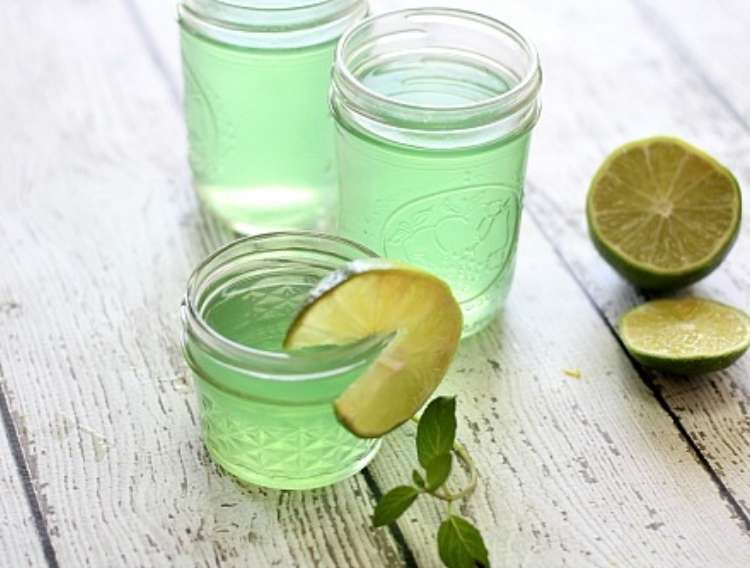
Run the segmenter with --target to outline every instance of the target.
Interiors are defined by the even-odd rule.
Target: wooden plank
[[[175,99],[181,99],[183,90],[182,78],[180,70],[181,62],[179,39],[179,27],[177,23],[177,1],[167,0],[125,0],[124,4],[130,19],[141,37],[141,48],[145,48],[153,63],[157,68],[165,81],[169,90]]]
[[[678,57],[690,73],[704,85],[702,91],[719,103],[746,131],[750,133],[750,99],[747,95],[750,79],[747,60],[737,48],[747,42],[747,31],[750,26],[750,8],[744,0],[722,0],[711,3],[689,0],[678,3],[662,3],[658,5],[633,0],[635,6],[645,23],[669,48],[673,55]],[[727,149],[732,150],[731,143]]]
[[[16,316],[0,319],[0,354],[14,418],[25,430],[24,452],[35,471],[34,482],[57,557],[64,566],[353,566],[398,564],[401,552],[389,534],[368,531],[371,493],[361,475],[327,490],[299,494],[242,487],[216,470],[200,445],[193,389],[179,352],[177,307],[189,272],[211,245],[188,186],[183,128],[162,80],[151,65],[121,3],[58,2],[54,11],[44,5],[10,4],[0,22],[4,42],[14,48],[0,50],[0,67],[7,76],[0,94],[3,112],[0,220],[3,266],[0,275],[0,298],[13,300]]]
[[[750,150],[750,134],[745,94],[750,84],[750,63],[743,57],[731,57],[731,50],[741,50],[746,40],[736,21],[750,21],[746,4],[707,13],[697,3],[659,3],[659,8],[643,2],[606,4],[579,2],[539,12],[517,1],[504,6],[530,30],[539,46],[545,65],[545,107],[530,165],[530,188],[527,205],[567,263],[612,325],[626,309],[643,301],[644,297],[625,283],[598,257],[588,239],[584,216],[584,199],[590,177],[607,152],[627,140],[657,133],[673,133],[702,147],[727,164],[738,177],[746,200],[750,183],[750,166],[745,158]],[[715,473],[717,484],[746,528],[750,529],[750,413],[749,357],[726,371],[692,379],[673,379],[646,372],[644,376]],[[718,271],[682,293],[714,298],[750,310],[750,226],[745,223],[733,252]],[[726,28],[731,31],[722,42],[713,42]],[[713,31],[697,32],[711,25]],[[718,84],[713,75],[724,77]]]
[[[41,566],[45,564],[45,557],[40,538],[34,523],[33,514],[25,492],[24,481],[19,474],[13,454],[5,430],[0,435],[0,493],[2,497],[0,501],[0,552],[7,566],[21,567],[26,566]],[[0,318],[10,315],[11,309],[0,311]],[[0,381],[4,380],[0,374]],[[6,424],[6,428],[13,425]]]
[[[743,567],[750,556],[750,546],[742,525],[731,517],[736,511],[723,500],[711,477],[673,426],[671,418],[638,377],[607,328],[529,218],[522,237],[518,279],[507,310],[493,330],[467,343],[443,392],[458,392],[464,418],[461,435],[478,458],[483,475],[482,485],[468,510],[487,534],[493,558],[499,565],[629,565],[698,566],[713,564]],[[407,431],[390,436],[385,449],[372,468],[373,474],[386,489],[404,481],[414,460]],[[437,565],[433,536],[439,519],[431,505],[417,506],[401,526],[420,565]],[[565,24],[565,32],[575,38],[584,23],[551,9],[543,19],[546,26]],[[524,19],[532,15],[518,2],[495,10]],[[419,2],[373,2],[375,11]],[[580,367],[584,377],[577,381],[565,376],[563,369]],[[464,2],[463,7],[489,10],[487,2]],[[165,29],[159,27],[157,37],[170,37]],[[536,151],[533,161],[550,159]]]

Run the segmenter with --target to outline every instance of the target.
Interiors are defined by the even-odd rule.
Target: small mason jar
[[[203,442],[211,456],[225,470],[244,481],[263,486],[285,489],[306,489],[328,485],[356,473],[374,457],[380,441],[357,438],[340,425],[334,414],[333,401],[371,365],[383,346],[384,339],[367,339],[354,344],[286,352],[281,347],[286,331],[309,292],[321,278],[350,260],[375,256],[370,250],[340,238],[310,233],[275,233],[240,239],[217,251],[200,264],[190,278],[182,307],[184,357],[195,375],[200,404]]]
[[[521,211],[530,134],[540,114],[539,91],[542,77],[536,51],[519,33],[506,24],[481,14],[453,9],[426,8],[391,12],[364,20],[343,36],[337,49],[330,100],[336,122],[340,196],[339,233],[362,243],[384,256],[400,259],[425,268],[449,282],[464,312],[464,337],[485,327],[505,300],[512,278]]]
[[[334,215],[337,192],[333,142],[334,125],[326,102],[336,42],[344,31],[367,14],[366,0],[180,0],[179,8],[186,116],[194,186],[205,207],[233,233],[248,234],[288,228],[325,230]]]

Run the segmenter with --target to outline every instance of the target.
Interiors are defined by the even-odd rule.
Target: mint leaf
[[[420,488],[424,488],[425,486],[425,481],[419,471],[415,470],[413,470],[412,475],[412,479],[415,485]]]
[[[386,493],[377,504],[375,508],[372,520],[375,527],[383,526],[392,523],[402,514],[406,511],[420,494],[419,490],[411,486],[399,486]]]
[[[452,453],[447,453],[433,459],[428,465],[426,469],[426,488],[430,491],[434,491],[445,483],[450,474],[452,462]]]
[[[451,514],[441,525],[438,532],[438,547],[440,558],[448,568],[489,568],[490,564],[487,550],[480,533],[474,526],[464,519]]]
[[[419,463],[426,469],[435,458],[450,452],[454,444],[456,428],[455,407],[455,397],[438,397],[429,404],[419,420],[416,440]]]

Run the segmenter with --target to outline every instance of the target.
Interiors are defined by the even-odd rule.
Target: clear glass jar
[[[429,8],[390,12],[365,20],[344,34],[337,49],[330,100],[336,122],[340,194],[339,233],[364,244],[383,256],[400,259],[430,270],[450,284],[464,312],[464,336],[476,332],[489,322],[505,300],[512,278],[522,202],[530,134],[540,114],[541,71],[536,51],[519,33],[506,24],[486,16],[462,10]]]
[[[179,7],[186,115],[194,186],[205,207],[234,233],[249,234],[287,228],[325,230],[331,222],[337,194],[333,144],[333,122],[326,102],[336,41],[346,29],[366,14],[366,0],[182,0]]]
[[[322,277],[353,259],[375,256],[370,250],[340,238],[310,233],[276,233],[240,239],[219,250],[202,262],[191,276],[182,308],[184,357],[195,375],[200,404],[203,441],[213,459],[227,471],[246,482],[280,489],[306,489],[330,484],[356,473],[370,461],[376,452],[380,441],[356,438],[335,419],[332,402],[368,368],[383,346],[383,340],[368,339],[356,344],[290,352],[280,349],[287,329],[310,290]]]

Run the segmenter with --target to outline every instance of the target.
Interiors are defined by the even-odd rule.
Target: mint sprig
[[[422,470],[416,469],[412,471],[412,485],[399,486],[386,493],[377,504],[373,516],[374,527],[380,527],[394,522],[423,494],[447,503],[447,516],[440,525],[437,536],[438,550],[441,559],[447,568],[489,568],[490,564],[487,550],[480,532],[469,521],[453,513],[453,502],[470,497],[477,485],[477,473],[473,461],[464,447],[455,440],[456,428],[455,397],[438,397],[431,402],[418,420],[412,419],[418,424],[416,442],[417,454]],[[469,479],[465,487],[453,493],[446,487],[455,457],[468,469]]]

